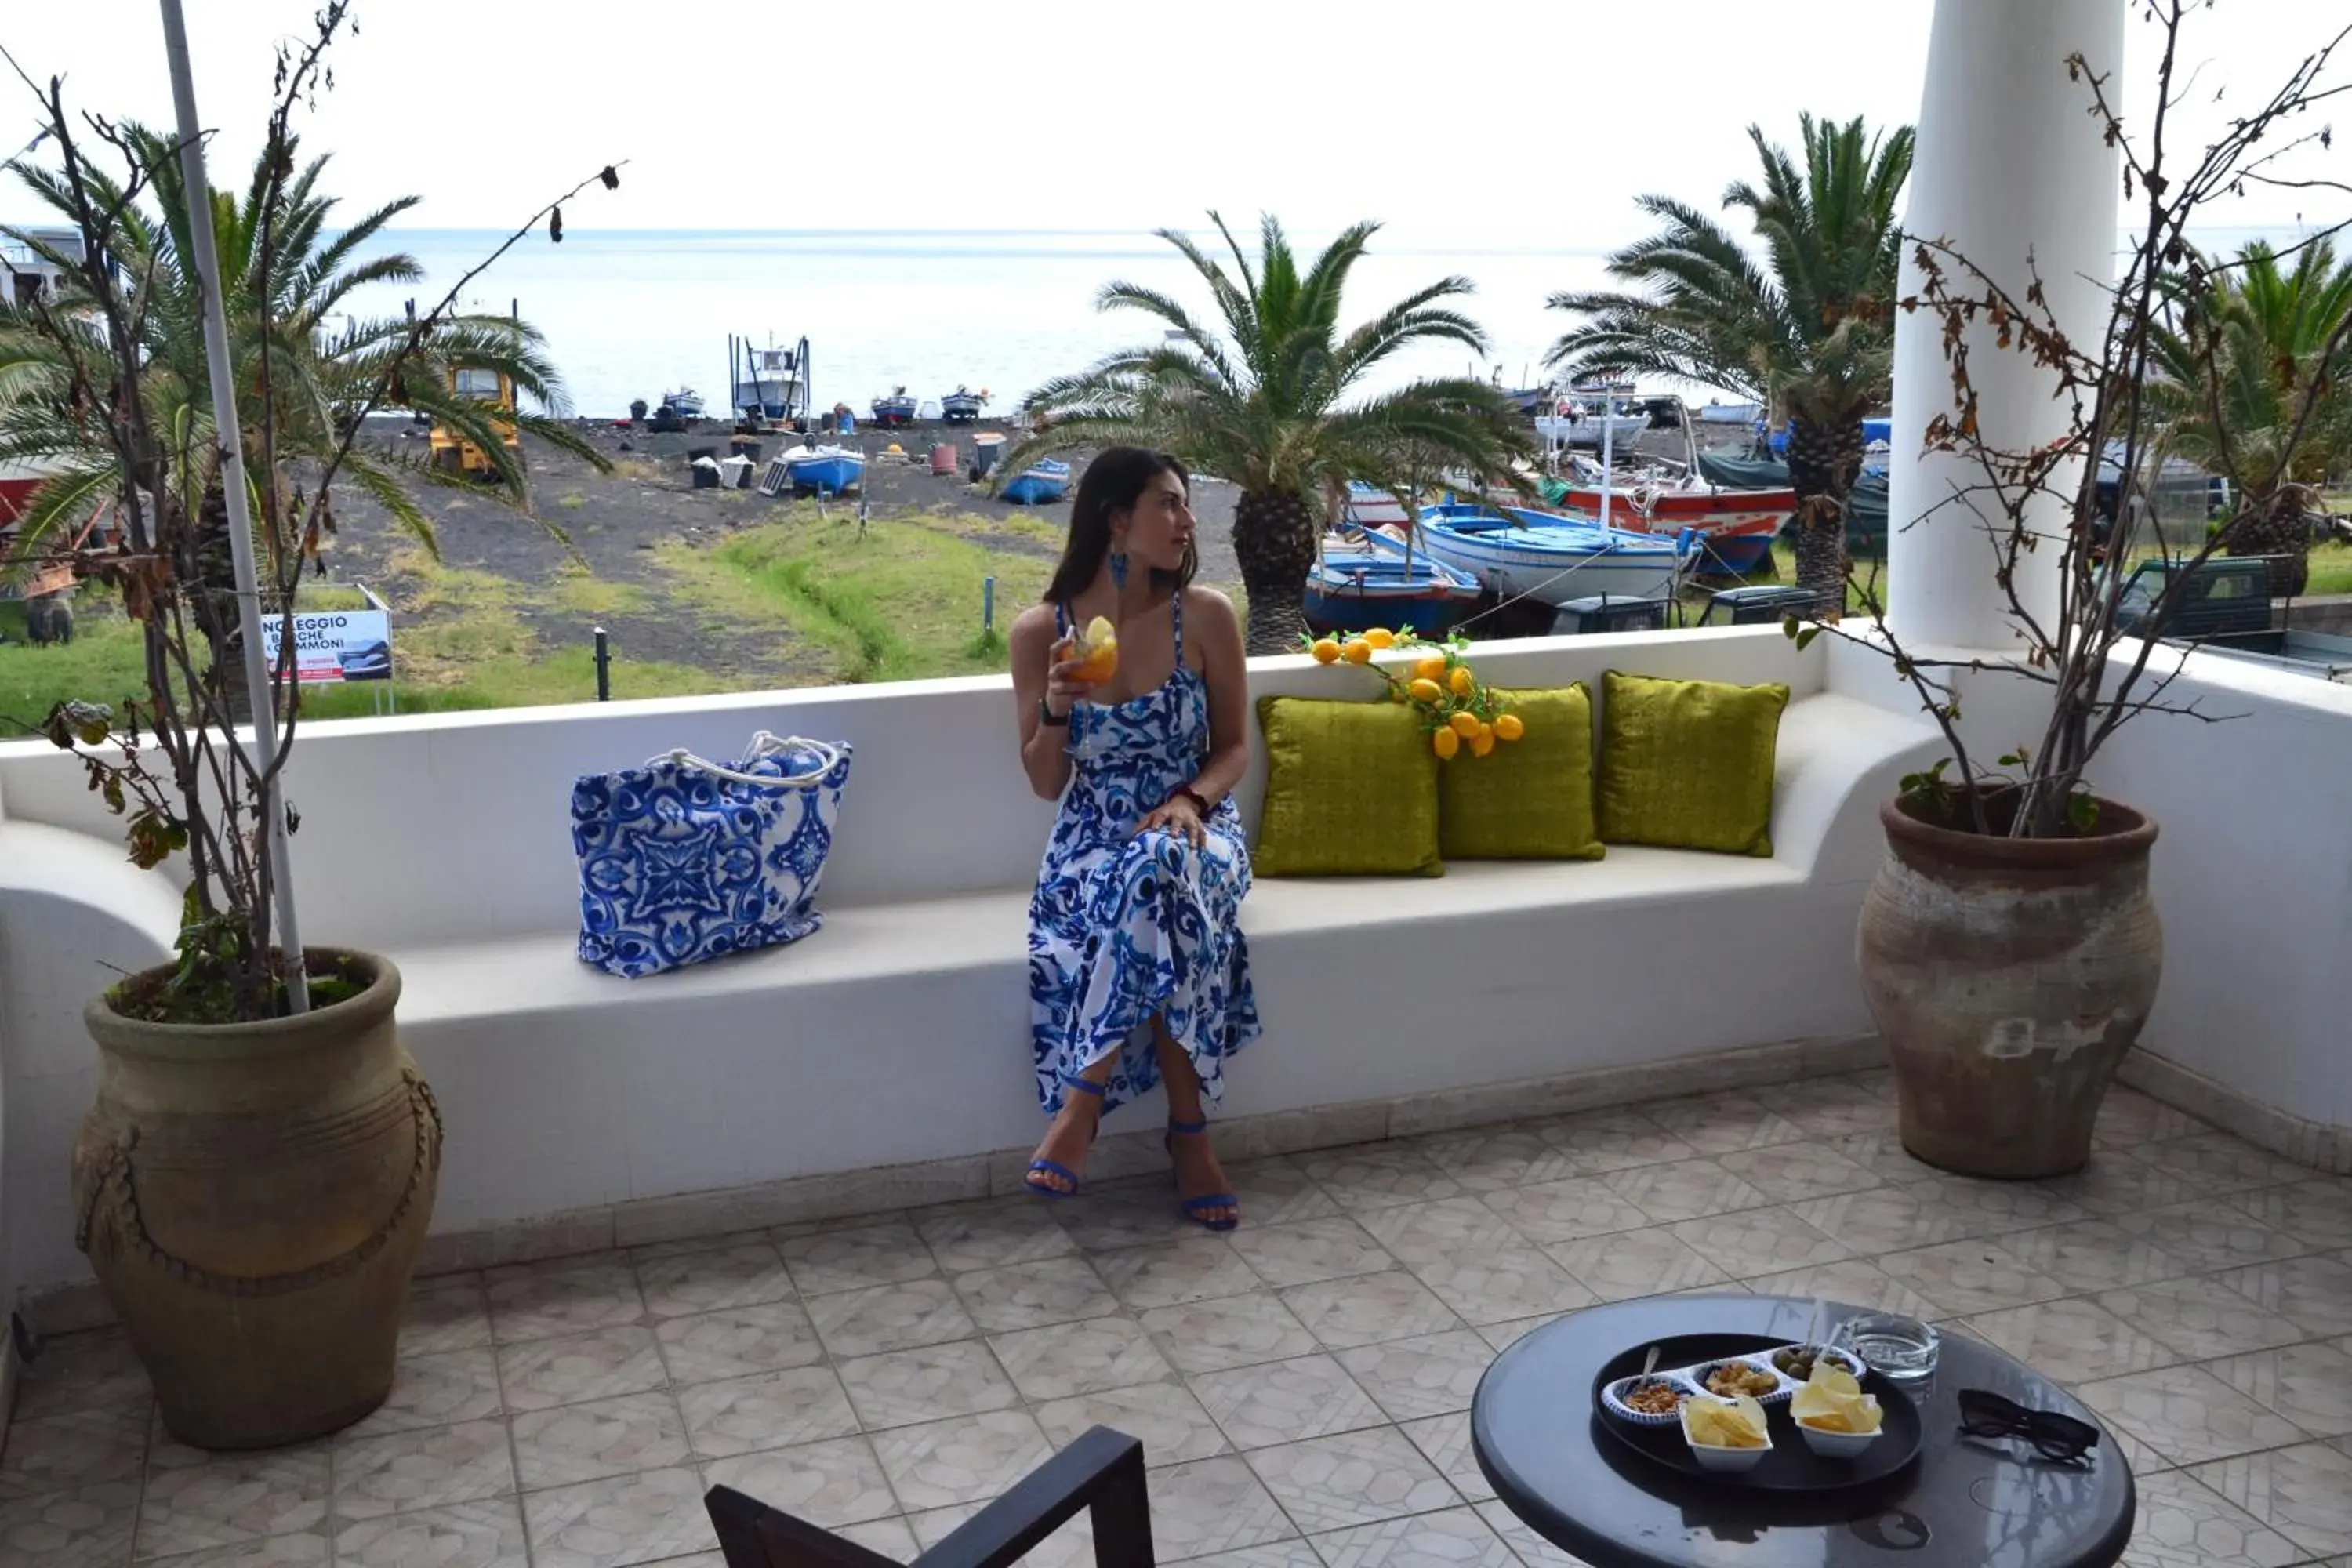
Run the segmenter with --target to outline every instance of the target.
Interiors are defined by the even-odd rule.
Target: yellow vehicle
[[[488,478],[494,470],[488,456],[480,447],[437,421],[430,434],[430,460],[435,470]],[[510,414],[516,405],[512,382],[507,375],[486,368],[450,367],[446,373],[452,394],[488,405]],[[519,450],[519,437],[513,422],[494,420],[491,425],[509,451]]]

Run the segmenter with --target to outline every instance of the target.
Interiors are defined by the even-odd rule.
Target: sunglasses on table
[[[2080,1462],[2100,1442],[2100,1429],[2087,1422],[2059,1414],[2031,1409],[1987,1390],[1963,1389],[1958,1392],[1963,1433],[1979,1438],[2021,1438],[2045,1459],[2066,1463]]]

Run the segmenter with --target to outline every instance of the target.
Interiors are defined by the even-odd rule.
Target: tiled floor
[[[61,1340],[30,1371],[0,1465],[0,1563],[33,1564],[608,1568],[654,1562],[716,1568],[700,1492],[723,1481],[904,1560],[1094,1422],[1145,1440],[1160,1556],[1236,1568],[1564,1563],[1494,1503],[1468,1455],[1465,1407],[1495,1350],[1563,1310],[1661,1291],[1753,1289],[1898,1306],[1990,1341],[2069,1384],[2110,1420],[2143,1480],[2134,1565],[2352,1563],[2352,1180],[2315,1177],[2127,1090],[2112,1097],[2093,1166],[2063,1182],[2007,1186],[1942,1176],[1900,1152],[1884,1075],[1866,1075],[1259,1163],[1234,1172],[1248,1223],[1229,1239],[1185,1229],[1162,1179],[1108,1184],[1072,1204],[998,1201],[563,1260],[421,1283],[392,1402],[359,1427],[299,1451],[210,1458],[162,1437],[141,1375],[117,1337]],[[1074,1531],[1035,1560],[1090,1561]]]

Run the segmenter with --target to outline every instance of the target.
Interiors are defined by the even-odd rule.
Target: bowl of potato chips
[[[1740,1473],[1753,1468],[1773,1450],[1766,1412],[1755,1399],[1744,1394],[1727,1397],[1700,1393],[1686,1400],[1680,1409],[1683,1435],[1693,1457],[1703,1468],[1717,1473]]]
[[[1848,1460],[1861,1454],[1883,1430],[1884,1414],[1875,1396],[1863,1392],[1854,1375],[1824,1356],[1816,1362],[1806,1383],[1796,1390],[1789,1406],[1790,1415],[1806,1445],[1820,1458]]]

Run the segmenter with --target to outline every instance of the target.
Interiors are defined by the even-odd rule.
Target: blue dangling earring
[[[1108,562],[1108,569],[1116,592],[1123,593],[1129,572],[1129,556],[1123,550],[1114,549],[1109,554]]]

